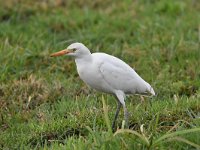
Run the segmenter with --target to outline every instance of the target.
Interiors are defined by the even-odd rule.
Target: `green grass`
[[[196,149],[200,149],[200,74],[200,13],[200,3],[196,0],[157,0],[150,0],[118,1],[114,2],[110,0],[103,1],[64,1],[60,0],[54,1],[27,1],[23,0],[19,2],[10,0],[4,1],[0,0],[0,102],[0,149]],[[121,112],[117,123],[118,129],[115,133],[111,132],[110,123],[113,119],[116,106],[115,99],[110,95],[99,93],[88,88],[78,77],[74,61],[69,58],[49,58],[50,53],[63,49],[75,41],[82,42],[94,52],[101,51],[121,58],[131,66],[147,81],[152,85],[157,93],[156,97],[142,99],[138,96],[129,96],[126,102],[130,115],[130,129],[123,129],[122,123],[123,117],[123,112]]]

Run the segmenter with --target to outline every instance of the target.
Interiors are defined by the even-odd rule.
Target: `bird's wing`
[[[112,87],[119,90],[130,91],[130,92],[136,90],[136,91],[138,90],[134,89],[134,85],[135,87],[139,86],[138,82],[140,82],[137,80],[144,80],[140,78],[134,70],[127,65],[123,64],[116,63],[108,62],[102,62],[99,68],[100,70],[100,72],[105,81]]]
[[[102,53],[93,53],[93,55],[94,59],[98,62],[99,70],[100,73],[103,79],[113,88],[117,90],[121,90],[125,92],[126,93],[144,93],[149,92],[154,95],[155,95],[155,92],[154,92],[152,87],[145,81],[127,64],[121,60],[113,56]]]

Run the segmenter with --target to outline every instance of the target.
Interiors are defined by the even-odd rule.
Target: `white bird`
[[[121,106],[123,106],[124,112],[125,125],[128,126],[128,112],[125,104],[125,100],[126,94],[140,94],[149,93],[155,95],[154,91],[150,84],[145,81],[127,64],[118,58],[112,56],[105,53],[91,53],[89,49],[85,45],[81,43],[73,43],[67,47],[67,49],[51,54],[51,57],[59,56],[63,55],[74,56],[78,73],[80,77],[86,84],[95,89],[99,91],[112,94],[116,97],[118,104],[117,108],[112,125],[113,130],[115,125]]]

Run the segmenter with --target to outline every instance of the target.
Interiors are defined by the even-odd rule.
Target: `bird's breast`
[[[100,84],[101,78],[97,71],[96,72],[95,68],[89,67],[83,68],[79,67],[81,68],[77,68],[78,72],[79,75],[82,80],[89,85],[93,87],[98,86]]]
[[[96,90],[108,93],[112,93],[113,89],[106,83],[101,74],[99,71],[97,66],[95,67],[92,66],[92,65],[90,66],[85,67],[81,66],[77,67],[77,70],[80,77],[84,82],[92,88],[96,89]]]

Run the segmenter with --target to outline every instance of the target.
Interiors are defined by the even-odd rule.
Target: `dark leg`
[[[125,95],[123,91],[119,91],[119,90],[115,92],[117,93],[115,93],[117,98],[120,103],[120,108],[122,104],[124,112],[125,127],[126,128],[130,127],[129,126],[128,119],[128,113],[125,103],[124,99],[125,101]]]
[[[114,132],[115,127],[115,123],[117,119],[120,109],[122,104],[118,101],[117,108],[114,118],[112,125],[112,129]]]

